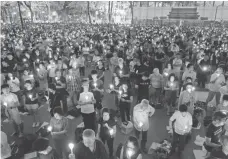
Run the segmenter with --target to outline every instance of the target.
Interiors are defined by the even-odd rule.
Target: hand
[[[74,154],[69,154],[69,159],[76,159]]]
[[[122,98],[119,99],[124,102],[126,101],[126,100]]]
[[[35,99],[36,98],[31,98],[31,101],[34,101]]]
[[[105,122],[104,126],[108,127],[108,124],[106,123]]]
[[[135,85],[136,90],[138,87],[138,85]]]

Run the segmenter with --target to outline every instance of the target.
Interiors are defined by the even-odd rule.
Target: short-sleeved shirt
[[[104,83],[100,80],[95,81],[97,82],[92,81],[90,82],[89,87],[94,96],[95,99],[97,100],[102,98],[103,96],[103,94],[101,92],[97,91],[93,91],[94,88],[95,90],[95,84],[96,82],[96,87],[99,89],[104,89],[104,85],[103,87]]]
[[[126,100],[130,100],[130,97],[133,96],[132,93],[132,91],[128,90],[126,92],[122,90],[121,98]],[[127,104],[131,104],[128,102],[124,102],[120,100],[120,104],[125,104],[123,103]]]
[[[66,130],[67,130],[68,126],[68,119],[64,117],[63,116],[61,120],[58,120],[54,117],[52,117],[50,121],[50,125],[52,126],[52,132],[60,132]],[[62,136],[63,137],[67,134],[57,134],[59,135],[55,135],[51,136],[54,138],[58,138]]]
[[[2,94],[1,97],[1,104],[4,105],[4,103],[7,103],[7,107],[11,107],[16,106],[14,104],[18,102],[18,98],[16,94],[12,93],[8,93],[10,94]]]
[[[217,127],[213,125],[215,124],[211,123],[208,128],[206,132],[206,136],[207,138],[211,138],[211,142],[217,144],[221,143],[220,142],[220,138],[224,130],[222,126],[219,126]]]
[[[105,125],[107,123],[109,127],[113,128],[116,124],[114,120],[110,119],[108,121],[104,121],[103,118],[100,118],[99,121],[100,126],[101,124],[100,131],[100,135],[99,133],[100,137],[105,138],[106,138],[106,139],[111,137],[109,131],[107,127],[103,125]]]
[[[79,101],[84,102],[90,101],[94,99],[94,96],[92,92],[82,92],[79,97]],[[81,108],[81,112],[85,114],[89,114],[94,112],[95,111],[94,108],[94,104],[85,104],[87,105],[82,105]],[[85,98],[88,97],[88,99]]]
[[[139,81],[138,85],[138,89],[139,95],[141,94],[142,95],[143,94],[147,94],[145,95],[149,94],[149,91],[150,79],[143,80],[142,77]]]
[[[37,99],[33,101],[30,100],[32,99],[28,96],[32,95],[32,98],[36,98],[37,94],[37,92],[35,88],[34,88],[30,90],[26,90],[25,88],[24,92],[25,100],[25,104],[37,104],[38,103],[38,99]]]

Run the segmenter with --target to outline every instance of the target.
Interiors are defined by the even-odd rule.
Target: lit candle
[[[128,149],[127,152],[128,157],[132,157],[132,156],[134,153],[134,151],[130,149]]]
[[[23,59],[24,62],[26,62],[26,59]]]
[[[41,60],[37,59],[37,63],[38,62]]]
[[[168,76],[168,73],[166,72],[163,74],[166,76]]]
[[[112,84],[110,84],[110,89],[113,89],[114,87],[114,85]]]
[[[85,96],[86,101],[88,101],[88,96]]]
[[[94,87],[96,88],[97,87],[97,83],[94,83]]]
[[[50,133],[52,130],[52,126],[48,126],[47,129]]]
[[[207,69],[207,67],[205,65],[203,68],[203,71],[206,71]]]
[[[7,107],[7,103],[6,102],[2,103],[5,104],[3,105]]]
[[[38,73],[39,72],[39,68],[37,68]]]
[[[170,86],[173,86],[174,85],[172,81],[170,84]]]
[[[58,80],[58,77],[55,77],[55,80]]]
[[[29,75],[33,78],[34,78],[33,74]]]
[[[113,135],[114,134],[114,130],[112,129],[109,130],[110,135]]]
[[[28,95],[31,100],[32,96],[31,93],[30,95]]]
[[[123,72],[123,71],[121,69],[119,72],[121,76]]]
[[[139,127],[142,127],[143,125],[143,123],[141,122],[139,122]]]
[[[192,91],[195,91],[195,87],[192,87]]]
[[[122,95],[122,91],[120,89],[119,94]]]
[[[74,143],[73,145],[73,143],[69,143],[69,145],[68,145],[71,151],[71,154],[73,154]]]

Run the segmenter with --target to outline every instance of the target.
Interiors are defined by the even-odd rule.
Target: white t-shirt
[[[92,92],[84,92],[80,94],[79,101],[84,102],[86,102],[94,100],[94,96]],[[81,112],[87,114],[93,113],[95,111],[94,106],[94,104],[88,104],[86,105],[82,105],[81,108]]]
[[[11,149],[9,143],[8,145],[7,135],[3,132],[1,130],[1,158],[3,159],[7,158],[11,156]]]
[[[18,78],[14,78],[16,79],[11,79],[7,81],[8,84],[10,88],[11,93],[12,92],[18,92],[20,89],[20,82]]]
[[[191,128],[192,124],[192,115],[190,113],[186,112],[186,114],[184,117],[180,111],[176,111],[172,116],[170,119],[172,121],[174,121],[175,119],[174,125],[174,129],[176,133],[181,135],[185,134],[189,132],[188,130],[190,126]]]
[[[55,75],[56,68],[57,70],[57,65],[51,65],[50,63],[47,67],[47,68],[49,72],[49,77],[55,77],[56,73]]]

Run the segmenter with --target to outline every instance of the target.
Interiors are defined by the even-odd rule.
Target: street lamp
[[[214,22],[216,20],[217,16],[217,11],[220,6],[222,6],[222,4],[218,5],[216,8],[215,17]]]

